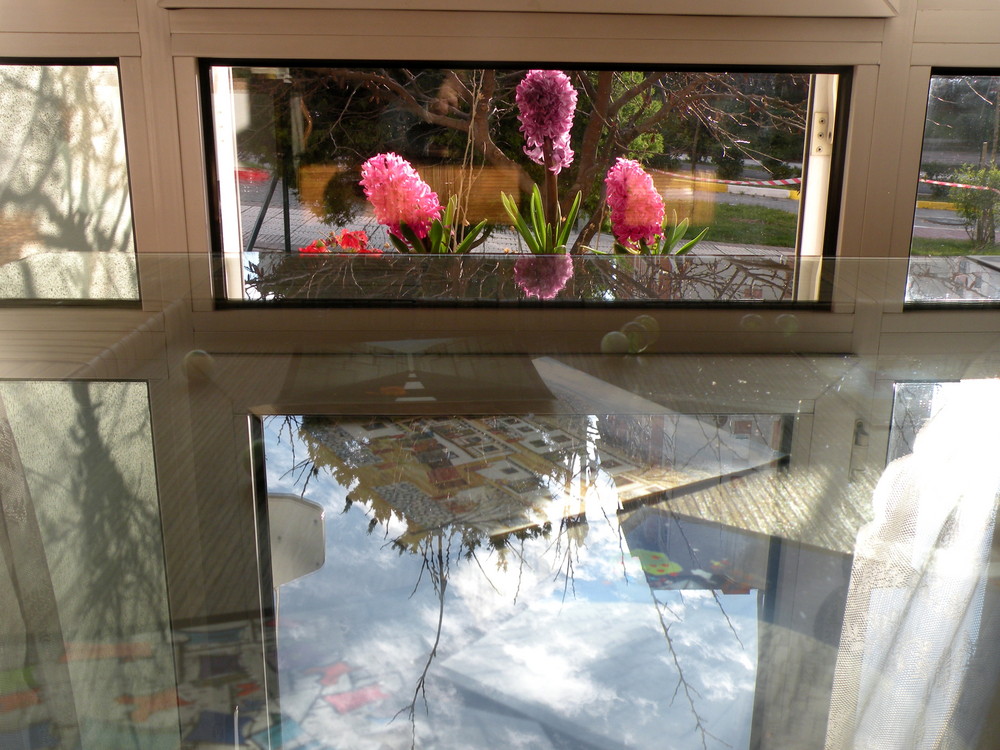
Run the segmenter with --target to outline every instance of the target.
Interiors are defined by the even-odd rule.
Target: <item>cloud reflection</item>
[[[546,534],[506,536],[501,546],[484,543],[459,524],[422,531],[405,514],[357,501],[344,513],[344,475],[288,471],[309,452],[304,443],[277,439],[277,424],[267,434],[268,477],[278,489],[301,492],[307,476],[309,497],[327,507],[327,565],[316,574],[283,588],[279,642],[282,706],[299,706],[296,718],[307,730],[341,738],[346,747],[399,747],[401,725],[418,747],[516,746],[541,747],[539,737],[559,736],[565,742],[603,747],[659,746],[668,734],[676,748],[700,748],[706,736],[696,731],[690,706],[673,699],[681,674],[698,691],[698,711],[720,746],[748,747],[756,669],[756,597],[752,594],[713,597],[709,591],[652,591],[618,524],[619,500],[612,475],[586,457],[598,454],[591,440],[567,458],[570,473],[547,483],[548,492],[577,495],[548,505],[560,508]],[[435,640],[440,606],[434,588],[447,580],[439,653],[430,667],[412,727],[396,713],[408,705]],[[343,662],[350,668],[335,684],[323,684],[317,674],[295,664],[295,652],[317,653],[311,666]],[[679,616],[665,639],[655,601],[668,604]],[[330,705],[348,705],[341,695],[357,696],[358,708],[340,713]],[[564,523],[561,515],[571,511],[586,522]],[[427,568],[430,552],[440,553],[439,568]]]

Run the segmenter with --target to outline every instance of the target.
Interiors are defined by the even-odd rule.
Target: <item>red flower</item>
[[[327,253],[331,252],[330,248],[321,240],[317,240],[307,246],[298,248],[298,252],[305,254]]]
[[[368,236],[364,230],[351,231],[344,229],[336,239],[341,248],[363,254],[380,254],[381,250],[377,248],[368,248]]]

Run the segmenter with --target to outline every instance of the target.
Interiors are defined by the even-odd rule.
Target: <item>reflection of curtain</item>
[[[37,687],[37,700],[60,728],[64,747],[73,747],[77,726],[75,705],[73,700],[68,667],[63,661],[64,647],[56,599],[47,563],[40,530],[7,414],[0,396],[0,570],[3,576],[0,587],[5,594],[0,622],[0,672],[19,672],[18,685],[12,688],[28,694]]]
[[[953,747],[952,739],[973,734],[965,724],[979,720],[957,710],[963,692],[988,687],[970,684],[969,662],[976,654],[1000,475],[1000,381],[970,381],[948,387],[940,409],[917,436],[912,454],[890,463],[876,488],[873,500],[875,519],[859,531],[836,669],[826,745],[829,750],[915,750]]]

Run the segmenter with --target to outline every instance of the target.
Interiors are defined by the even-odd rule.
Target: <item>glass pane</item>
[[[0,65],[0,296],[0,300],[139,300],[120,94],[117,68],[109,65]]]
[[[914,223],[906,300],[910,302],[947,302],[974,303],[1000,299],[1000,268],[996,257],[1000,251],[996,229],[1000,203],[1000,76],[950,75],[932,75],[929,93],[920,179]]]
[[[519,301],[527,298],[608,302],[637,300],[786,301],[794,298],[799,211],[810,94],[822,88],[832,118],[837,77],[786,73],[694,73],[639,71],[555,71],[314,67],[214,67],[209,68],[214,116],[213,135],[230,298],[260,300],[410,299]],[[579,193],[582,203],[563,243],[553,242],[552,249],[578,254],[588,266],[603,253],[670,253],[699,238],[687,257],[720,280],[716,288],[673,285],[618,266],[617,279],[572,285],[581,272],[568,261],[545,260],[551,271],[532,271],[524,255],[539,251],[532,241],[531,193],[539,187],[539,222],[562,226],[553,216],[556,202],[565,218]],[[455,285],[446,295],[414,284],[423,259],[391,264],[392,255],[415,252],[458,254],[441,273]],[[815,168],[815,221],[808,226],[808,254],[819,254],[829,169]],[[551,122],[536,123],[529,94],[533,90],[546,102],[538,111],[562,113]],[[515,231],[504,194],[527,221],[523,231]],[[431,209],[454,202],[451,223]],[[435,216],[446,222],[438,244],[432,229]],[[502,282],[497,289],[477,281],[477,273]],[[524,278],[539,275],[550,277],[534,286]],[[682,221],[675,243],[663,242]],[[508,259],[483,265],[482,255]],[[546,168],[545,138],[552,148]],[[358,275],[353,261],[367,261]]]
[[[0,573],[0,700],[0,746],[7,748],[62,748],[143,750],[178,746],[179,741],[173,641],[170,634],[162,538],[145,383],[0,382]]]

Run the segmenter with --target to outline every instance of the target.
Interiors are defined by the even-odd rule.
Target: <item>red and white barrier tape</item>
[[[1000,194],[1000,190],[987,186],[963,184],[936,180],[933,180],[921,178],[919,182],[926,184],[951,187],[977,190],[990,191]]]
[[[777,180],[760,180],[756,181],[728,180],[703,177],[699,175],[693,175],[689,173],[680,173],[657,171],[658,174],[681,178],[693,181],[743,186],[770,187],[797,185],[801,184],[801,178],[797,177]]]

